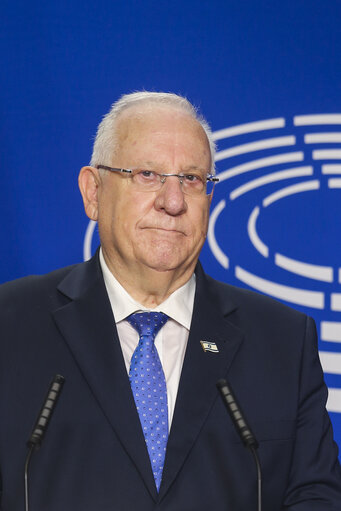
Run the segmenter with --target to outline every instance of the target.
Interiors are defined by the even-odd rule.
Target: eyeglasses
[[[192,196],[197,196],[206,194],[210,195],[213,191],[215,183],[220,179],[211,174],[204,175],[193,173],[182,173],[178,174],[172,173],[160,173],[155,171],[139,169],[132,169],[114,168],[103,165],[97,165],[96,168],[106,170],[112,172],[118,172],[128,174],[131,178],[133,184],[137,190],[147,192],[152,192],[160,190],[168,177],[178,177],[183,193]]]

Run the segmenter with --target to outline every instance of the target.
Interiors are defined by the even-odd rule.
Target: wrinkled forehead
[[[191,115],[185,111],[175,107],[167,105],[142,104],[142,105],[131,106],[120,114],[117,120],[116,128],[117,138],[117,145],[116,152],[122,150],[128,145],[133,146],[139,139],[150,140],[153,136],[156,142],[159,136],[167,137],[171,138],[179,134],[179,140],[183,135],[194,144],[201,146],[205,153],[210,154],[209,144],[206,133],[200,123]]]

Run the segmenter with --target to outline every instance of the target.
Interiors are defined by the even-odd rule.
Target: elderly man
[[[327,392],[318,358],[313,320],[270,299],[213,280],[205,274],[197,260],[206,235],[214,182],[213,169],[214,145],[208,125],[185,98],[172,94],[142,92],[123,96],[99,125],[91,165],[81,168],[79,183],[87,215],[98,222],[101,248],[89,262],[65,268],[41,277],[29,277],[0,287],[2,338],[0,453],[3,491],[2,510],[11,511],[22,509],[24,496],[23,473],[27,440],[48,381],[58,372],[67,380],[40,452],[33,458],[29,473],[30,509],[41,511],[208,511],[233,511],[257,509],[257,481],[252,459],[241,442],[217,392],[215,383],[221,378],[228,378],[259,442],[259,455],[263,473],[263,511],[328,511],[341,509],[341,473],[328,416],[324,408]]]

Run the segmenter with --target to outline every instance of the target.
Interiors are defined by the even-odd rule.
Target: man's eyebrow
[[[195,165],[191,165],[187,167],[186,167],[184,171],[189,171],[193,170],[198,171],[203,173],[207,172],[207,169],[205,169],[201,167],[199,167]]]
[[[138,168],[142,168],[144,167],[149,168],[147,167],[152,168],[156,170],[160,170],[160,171],[166,167],[166,165],[164,165],[159,162],[159,163],[151,161],[146,161],[142,163],[140,163],[137,165],[133,167]],[[185,167],[179,172],[185,172],[196,171],[204,174],[208,172],[206,168],[199,167],[196,165],[190,165]]]
[[[148,167],[155,168],[159,168],[163,166],[159,163],[158,163],[151,161],[142,161],[144,162],[140,162],[132,166],[129,167],[132,168],[145,168],[147,169]]]

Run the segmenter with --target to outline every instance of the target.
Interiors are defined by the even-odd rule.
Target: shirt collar
[[[163,303],[152,309],[154,311],[163,312],[189,330],[193,311],[196,282],[195,274],[193,274],[188,282],[171,294]],[[115,319],[116,323],[121,321],[134,312],[142,310],[143,311],[150,310],[145,307],[132,298],[129,294],[113,275],[106,264],[101,247],[99,258],[105,284]]]

